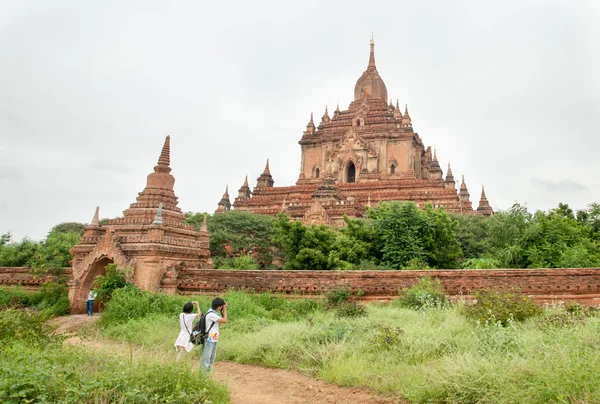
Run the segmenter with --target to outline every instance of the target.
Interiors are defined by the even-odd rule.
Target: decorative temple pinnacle
[[[171,136],[167,135],[160,155],[158,161],[157,165],[153,168],[156,173],[168,173],[171,171],[170,164],[170,137]]]
[[[477,210],[477,212],[485,216],[490,216],[494,214],[493,208],[490,205],[485,193],[484,187],[482,184],[482,189],[481,196]]]
[[[99,206],[97,206],[95,210],[95,213],[91,222],[90,225],[95,226],[99,226]]]
[[[226,189],[224,194],[223,195],[224,199],[225,197],[228,198],[229,198],[228,189],[228,185],[226,185]]]
[[[267,159],[265,169],[264,168],[263,174],[268,174],[270,175],[269,161],[268,157]]]
[[[371,39],[370,44],[370,53],[369,62],[368,66],[367,71],[372,71],[376,70],[375,58],[374,53],[374,48],[375,44],[373,39]]]
[[[330,122],[330,118],[328,113],[328,109],[327,105],[326,105],[324,114],[322,118],[321,124],[325,124]]]
[[[163,224],[163,220],[162,215],[163,206],[162,201],[159,205],[156,215],[152,223],[154,225],[161,225]]]
[[[483,184],[482,186],[481,199],[483,200],[487,200]]]
[[[200,229],[201,232],[208,232],[207,225],[207,215],[204,215],[202,223]]]
[[[248,177],[246,174],[245,179],[245,180],[242,187],[249,187],[248,182]]]
[[[434,153],[433,160],[436,161],[437,161],[437,155],[436,148],[434,148]]]
[[[397,118],[401,119],[402,117],[401,111],[400,111],[398,99],[396,101],[396,105],[394,111],[394,117]]]
[[[408,119],[410,119],[410,116],[408,112],[407,104],[405,104],[405,110],[404,117]]]
[[[338,101],[336,108],[337,109],[333,112],[337,114],[338,113],[340,113],[339,104],[339,103]]]

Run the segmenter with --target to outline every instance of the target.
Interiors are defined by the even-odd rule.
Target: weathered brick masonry
[[[36,276],[32,273],[30,268],[18,267],[0,267],[0,286],[19,286],[28,289],[36,289],[43,283],[55,279],[55,277],[50,275],[44,276]],[[70,278],[72,274],[71,268],[64,268],[62,274]]]
[[[575,300],[582,303],[596,305],[600,304],[600,268],[587,268],[581,269],[492,270],[395,271],[257,271],[213,270],[185,270],[179,275],[178,288],[180,293],[218,293],[231,288],[237,288],[255,291],[271,291],[289,294],[320,295],[336,287],[348,288],[355,292],[362,290],[366,299],[390,298],[398,295],[399,290],[413,285],[420,277],[434,277],[439,279],[450,296],[467,295],[478,289],[486,288],[503,289],[517,288],[540,302],[550,302],[554,300]]]
[[[600,268],[586,268],[581,269],[458,270],[432,271],[257,271],[235,270],[187,269],[179,272],[177,279],[177,292],[183,294],[212,294],[221,293],[231,288],[260,292],[270,291],[297,296],[319,296],[332,289],[340,287],[349,289],[355,292],[362,290],[365,299],[387,299],[398,295],[399,290],[409,287],[422,277],[434,277],[439,279],[450,296],[468,295],[474,291],[483,288],[503,289],[518,288],[539,302],[551,302],[557,300],[572,300],[595,306],[600,304]],[[33,290],[47,279],[34,277],[28,268],[0,268],[0,286],[19,285]],[[66,268],[64,274],[70,276],[70,268]]]

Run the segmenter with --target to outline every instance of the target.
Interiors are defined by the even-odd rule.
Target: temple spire
[[[477,207],[477,212],[485,216],[490,216],[494,213],[493,210],[488,201],[485,192],[483,184],[482,186],[482,190],[478,208]]]
[[[322,118],[321,124],[326,124],[330,122],[330,118],[328,113],[328,109],[327,104],[325,110],[323,117]]]
[[[412,127],[411,117],[410,116],[408,112],[407,104],[405,104],[405,111],[402,117],[402,126],[407,127]]]
[[[228,190],[228,185],[227,185],[224,193],[221,199],[218,204],[217,211],[216,209],[215,213],[221,213],[225,211],[229,211],[231,208],[231,204],[229,195]]]
[[[95,210],[95,213],[91,222],[90,225],[95,226],[99,226],[99,206],[97,206]]]
[[[450,166],[450,162],[448,162],[448,167],[447,174],[445,180],[445,184],[446,188],[450,188],[454,190],[456,190],[456,186],[452,171]]]
[[[375,58],[374,53],[374,48],[375,44],[373,38],[372,38],[370,42],[370,54],[368,67],[367,71],[372,71],[376,70]]]
[[[274,183],[274,181],[269,168],[269,159],[267,159],[266,165],[264,170],[262,174],[257,178],[257,187],[273,187]]]
[[[243,187],[249,187],[248,182],[248,177],[246,174],[245,179],[245,180],[243,184]]]
[[[305,136],[307,134],[314,134],[315,132],[315,127],[313,119],[313,113],[311,112],[310,118],[309,122],[306,127],[306,131],[304,132]]]
[[[171,171],[170,164],[170,135],[166,136],[164,144],[156,166],[154,168],[155,173],[168,173]]]
[[[402,119],[402,115],[399,107],[398,98],[396,101],[396,105],[394,111],[394,115],[393,113],[394,118]]]

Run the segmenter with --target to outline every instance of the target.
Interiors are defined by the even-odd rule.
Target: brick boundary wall
[[[31,268],[23,267],[0,267],[0,287],[13,286],[19,286],[28,289],[37,289],[42,283],[53,280],[55,277],[51,275],[41,276],[36,276],[31,272]],[[71,276],[71,268],[63,268],[62,274],[69,277]]]
[[[223,292],[230,288],[261,292],[269,291],[287,294],[291,296],[321,296],[329,290],[337,288],[346,288],[355,292],[362,291],[364,299],[378,300],[389,299],[398,296],[400,290],[412,286],[421,277],[438,277],[449,296],[467,296],[476,290],[485,288],[502,289],[517,288],[538,301],[548,303],[558,300],[573,300],[582,303],[596,306],[600,304],[600,268],[582,268],[580,269],[509,269],[483,270],[371,271],[321,271],[305,270],[297,271],[223,270],[189,269],[180,272],[177,281],[179,294],[214,294]],[[38,278],[31,273],[29,268],[0,268],[0,286],[10,286],[17,285],[33,290],[52,277]],[[70,268],[65,268],[63,273],[68,276],[72,273]]]
[[[195,269],[185,270],[180,273],[178,281],[179,292],[184,294],[201,293],[220,293],[230,288],[243,289],[260,292],[269,291],[294,295],[322,295],[329,290],[340,287],[349,289],[355,292],[362,290],[364,299],[389,299],[399,295],[399,290],[413,286],[421,276],[439,278],[446,292],[451,296],[470,295],[473,291],[484,288],[503,289],[517,288],[541,303],[548,303],[559,300],[573,300],[585,304],[596,306],[600,304],[600,268],[583,268],[581,269],[515,269],[481,270],[373,271],[313,271],[309,270],[293,271],[205,270]]]

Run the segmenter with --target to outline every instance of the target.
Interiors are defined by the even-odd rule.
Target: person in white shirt
[[[97,292],[92,289],[89,293],[87,297],[86,304],[86,311],[88,316],[93,316],[93,308],[94,300],[95,300],[97,296]]]
[[[201,370],[206,373],[210,372],[211,369],[216,357],[216,352],[219,335],[219,325],[222,324],[227,323],[227,303],[221,298],[217,297],[212,302],[211,307],[206,315],[205,329],[207,334],[200,366]],[[221,312],[221,316],[216,313]]]
[[[183,310],[179,317],[180,327],[180,332],[174,345],[177,352],[176,361],[180,361],[185,353],[192,351],[193,345],[190,340],[193,320],[197,317],[201,315],[201,312],[198,301],[184,303]],[[196,314],[192,313],[194,306],[198,309]]]

